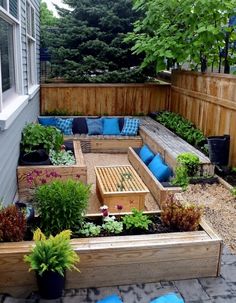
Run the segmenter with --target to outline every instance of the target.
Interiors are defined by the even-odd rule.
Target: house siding
[[[8,129],[0,132],[0,147],[1,145],[0,154],[0,200],[5,205],[12,203],[17,191],[17,176],[16,171],[18,163],[21,135],[22,130],[26,124],[36,120],[39,113],[39,92],[37,92],[32,99],[29,99],[28,103],[13,122]],[[27,64],[26,25],[26,0],[20,0],[20,15],[21,37],[22,66],[22,70],[24,93],[26,96],[28,93]],[[37,83],[39,83],[39,47],[40,43],[39,38],[39,12],[40,0],[30,0],[35,9],[36,17],[35,15],[36,23],[36,49],[37,71]]]

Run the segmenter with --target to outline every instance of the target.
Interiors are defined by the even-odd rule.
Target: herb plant
[[[80,234],[85,236],[88,237],[98,236],[101,232],[101,226],[95,224],[90,222],[88,222],[83,224],[79,231]]]
[[[90,186],[74,180],[69,179],[65,181],[60,180],[56,180],[48,184],[44,184],[36,188],[34,199],[35,205],[40,216],[40,220],[42,229],[47,235],[52,234],[54,235],[61,231],[65,229],[75,229],[83,223],[83,216],[86,210],[88,204],[88,200],[90,192]]]
[[[63,165],[67,166],[70,165],[74,165],[75,163],[75,158],[72,152],[73,151],[64,151],[66,150],[56,151],[51,149],[49,153],[49,156],[50,160],[53,165]]]
[[[128,230],[133,229],[135,229],[148,230],[149,226],[152,222],[148,217],[147,215],[143,214],[143,212],[138,210],[134,208],[132,210],[132,214],[125,215],[122,219],[126,229]]]
[[[6,207],[2,207],[0,210],[0,241],[9,242],[13,242],[22,241],[24,237],[26,230],[26,219],[25,214],[14,205],[11,205]]]
[[[202,147],[203,144],[206,140],[206,138],[201,131],[194,126],[194,124],[180,115],[172,112],[164,111],[160,113],[159,113],[156,119],[159,122],[174,132],[185,140],[192,145]]]
[[[231,190],[232,195],[236,197],[236,187],[233,187]]]
[[[123,223],[116,220],[114,216],[110,217],[109,216],[104,219],[104,223],[102,225],[102,229],[108,232],[108,233],[117,234],[121,233],[123,230]]]
[[[162,222],[173,230],[180,231],[194,231],[198,229],[202,212],[200,207],[197,206],[193,204],[188,204],[186,203],[184,204],[179,201],[175,201],[172,196],[171,198],[170,198],[166,201],[167,202],[163,205],[161,215]]]
[[[191,153],[185,152],[187,153],[180,153],[182,154],[178,155],[177,160],[178,163],[183,166],[186,167],[188,176],[191,177],[195,176],[198,170],[198,169],[200,162],[199,157],[196,155]]]
[[[38,124],[32,123],[30,124],[29,124],[23,129],[21,143],[21,147],[23,152],[26,153],[34,151],[40,148],[44,148],[45,149],[48,154],[51,148],[52,149],[56,151],[59,151],[63,142],[63,136],[61,132],[56,128],[51,126],[43,127],[45,126]]]
[[[79,271],[75,264],[79,262],[79,257],[72,247],[70,243],[71,230],[65,230],[60,233],[54,237],[52,235],[47,239],[40,229],[37,229],[34,234],[35,246],[31,250],[30,254],[23,257],[26,262],[30,264],[30,270],[35,270],[41,276],[44,272],[51,271],[57,272],[64,277],[65,270],[71,270],[73,269]]]

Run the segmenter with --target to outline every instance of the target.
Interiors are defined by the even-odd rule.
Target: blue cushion
[[[148,145],[144,145],[141,149],[139,155],[142,161],[143,161],[147,166],[154,157],[154,153],[146,146]]]
[[[73,134],[87,134],[88,132],[87,124],[86,122],[86,118],[84,117],[77,117],[79,118],[74,118],[72,124],[72,130]]]
[[[184,303],[184,300],[183,299],[178,297],[175,293],[170,293],[165,295],[164,295],[151,301],[150,303]]]
[[[119,122],[118,118],[103,118],[103,135],[120,135]]]
[[[163,182],[168,181],[171,175],[171,169],[165,164],[160,160],[160,156],[158,153],[149,164],[148,167],[153,174],[157,179],[158,181]]]
[[[116,295],[111,295],[106,297],[103,299],[96,302],[97,303],[122,303],[122,302],[119,297],[115,294]]]
[[[72,130],[72,126],[73,118],[68,119],[64,119],[58,118],[56,120],[56,127],[60,130],[61,130],[64,135],[71,135],[73,134]]]
[[[57,118],[53,117],[38,117],[38,121],[41,125],[46,126],[56,126],[56,124]]]
[[[103,134],[103,125],[102,118],[98,118],[94,119],[90,118],[86,118],[87,125],[88,129],[88,134],[91,135],[99,135]]]
[[[139,124],[139,120],[137,119],[135,119],[125,118],[125,121],[124,126],[122,130],[121,135],[128,136],[133,136],[137,135],[138,131]]]

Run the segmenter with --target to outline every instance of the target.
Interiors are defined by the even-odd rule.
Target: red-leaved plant
[[[26,224],[26,218],[23,212],[18,209],[15,205],[12,205],[5,207],[0,210],[0,241],[9,242],[17,241],[21,241],[23,240],[27,225]]]
[[[162,208],[161,218],[163,223],[167,226],[174,230],[179,231],[194,231],[198,229],[199,227],[202,212],[202,208],[193,204],[185,203],[181,203],[180,201],[174,200],[173,196],[170,196]]]

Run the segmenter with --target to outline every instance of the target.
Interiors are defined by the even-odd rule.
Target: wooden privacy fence
[[[171,99],[169,106],[169,110],[180,114],[190,120],[208,136],[229,134],[231,139],[230,158],[230,164],[236,167],[236,77],[231,75],[208,73],[204,74],[195,72],[185,71],[174,71],[172,76]]]
[[[70,84],[65,83],[61,84],[41,84],[41,113],[56,111],[65,111],[69,114],[74,115],[78,114],[83,115],[130,115],[147,114],[153,111],[167,109],[170,95],[170,84]]]

